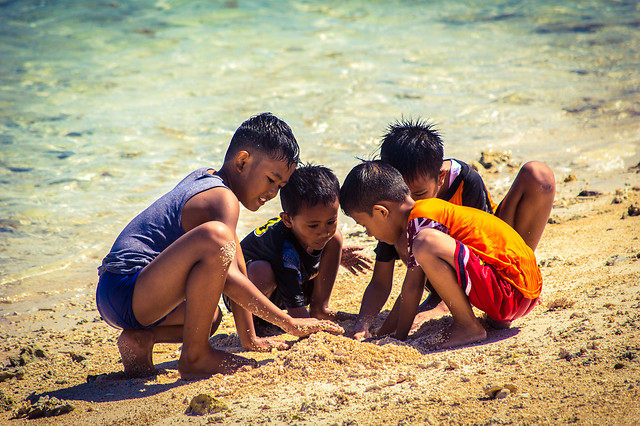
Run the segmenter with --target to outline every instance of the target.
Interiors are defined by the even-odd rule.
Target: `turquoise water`
[[[428,117],[442,129],[448,155],[472,161],[488,148],[511,150],[516,160],[539,159],[551,165],[559,178],[566,174],[617,173],[637,156],[640,143],[640,7],[637,1],[386,1],[319,2],[305,1],[86,1],[0,0],[0,301],[0,312],[12,310],[36,296],[92,290],[97,266],[126,222],[190,171],[201,166],[218,167],[232,133],[241,122],[255,113],[269,110],[289,123],[301,145],[302,159],[331,166],[342,179],[359,157],[371,155],[388,123],[402,117]],[[280,210],[276,200],[256,214],[243,211],[238,231],[242,235]]]

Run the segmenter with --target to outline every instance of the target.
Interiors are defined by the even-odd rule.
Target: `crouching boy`
[[[366,229],[368,234],[388,244],[406,244],[408,248],[408,269],[398,302],[377,334],[381,335],[395,332],[396,339],[407,339],[423,291],[425,278],[429,280],[452,314],[454,323],[445,333],[438,348],[447,348],[485,340],[487,332],[473,313],[472,306],[482,310],[493,320],[508,322],[527,314],[535,305],[541,290],[542,278],[532,250],[512,227],[493,215],[470,207],[459,206],[434,198],[414,202],[401,174],[391,166],[380,161],[365,161],[353,168],[344,181],[340,194],[340,201],[343,211]]]
[[[242,240],[241,246],[247,267],[248,278],[277,306],[287,310],[289,315],[295,318],[342,319],[343,314],[329,309],[328,304],[340,262],[342,238],[337,226],[339,203],[339,181],[331,169],[316,165],[309,165],[296,169],[280,192],[282,211],[280,217],[271,219]],[[235,313],[240,307],[225,297],[226,306]],[[256,323],[246,324],[249,329],[264,324],[256,318]],[[265,333],[263,327],[257,327],[258,335]]]

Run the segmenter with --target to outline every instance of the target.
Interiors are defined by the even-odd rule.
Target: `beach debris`
[[[566,359],[567,361],[571,360],[573,356],[570,353],[567,349],[563,348],[562,347],[559,351],[558,356],[560,359]]]
[[[46,358],[48,357],[46,353],[42,348],[37,345],[33,344],[34,345],[29,345],[22,348],[19,355],[9,357],[9,362],[12,367],[24,366],[34,360],[34,358]]]
[[[617,253],[616,255],[610,256],[612,257],[605,261],[605,265],[608,266],[613,266],[628,259],[628,257],[618,255]]]
[[[564,359],[568,361],[570,361],[575,358],[579,357],[585,354],[588,351],[584,348],[581,348],[578,352],[572,353],[570,353],[567,349],[563,348],[562,347],[559,351],[558,356],[559,359]]]
[[[558,255],[554,255],[554,256],[544,259],[540,259],[538,263],[539,268],[540,267],[548,267],[557,266],[557,264],[565,264],[566,260],[562,257]]]
[[[598,191],[587,190],[583,190],[576,196],[579,197],[597,197],[602,195],[602,193]]]
[[[559,310],[568,309],[574,306],[576,300],[572,300],[565,297],[559,297],[553,300],[552,300],[547,303],[547,311],[555,311]]]
[[[85,355],[81,354],[71,351],[70,351],[66,353],[68,353],[73,361],[79,363],[86,360],[87,358]]]
[[[576,175],[572,174],[568,174],[563,180],[564,183],[567,183],[577,181],[577,179]]]
[[[489,383],[483,387],[483,391],[484,391],[486,395],[492,399],[503,399],[511,394],[515,394],[517,391],[517,387],[514,385],[509,383],[509,384],[500,385],[493,383]]]
[[[625,201],[624,200],[621,196],[616,195],[613,199],[611,203],[614,204],[621,204]]]
[[[43,396],[33,403],[26,401],[24,405],[14,411],[14,418],[26,418],[31,419],[57,416],[68,413],[74,410],[75,406],[70,403],[55,397]]]
[[[25,373],[23,368],[16,368],[14,369],[8,369],[1,371],[0,372],[0,382],[2,382],[13,379],[14,377],[19,380],[23,380]]]
[[[0,411],[8,411],[12,410],[14,405],[15,405],[15,402],[11,396],[7,395],[5,395],[0,389]]]
[[[451,371],[460,368],[460,364],[454,360],[450,359],[447,359],[447,364],[444,368],[445,371]]]
[[[547,221],[548,224],[559,224],[564,222],[564,220],[560,218],[561,217],[556,214],[551,214]]]
[[[639,216],[640,214],[640,208],[638,205],[634,204],[633,204],[628,207],[628,212],[627,210],[628,216]]]
[[[506,166],[510,168],[515,168],[519,167],[519,163],[518,163],[511,158],[511,153],[507,151],[491,150],[481,152],[481,156],[479,162],[484,168],[490,171],[496,171],[497,168],[502,165]]]
[[[186,408],[185,414],[190,415],[198,415],[213,414],[225,411],[229,411],[228,406],[223,402],[207,394],[201,393],[192,398],[187,409]]]

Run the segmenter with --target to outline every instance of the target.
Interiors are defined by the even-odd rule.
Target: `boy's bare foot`
[[[487,336],[486,331],[478,321],[477,325],[469,326],[464,327],[455,323],[449,328],[443,332],[443,341],[436,345],[436,349],[446,349],[486,340]]]
[[[257,361],[247,358],[227,353],[222,351],[211,349],[203,356],[191,362],[187,361],[186,356],[183,351],[178,362],[178,370],[182,379],[187,380],[193,380],[207,378],[215,374],[232,374],[241,371],[247,371],[257,367],[258,365]]]
[[[117,345],[121,355],[125,375],[131,377],[145,377],[155,374],[155,371],[152,359],[152,352],[154,344],[154,338],[152,330],[123,330],[118,339]]]

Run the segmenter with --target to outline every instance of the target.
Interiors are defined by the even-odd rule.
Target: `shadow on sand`
[[[128,377],[122,371],[96,375],[87,375],[87,382],[58,390],[31,394],[27,399],[33,403],[43,396],[55,397],[61,400],[70,400],[92,402],[97,403],[140,399],[156,395],[196,382],[198,380],[184,380],[180,378],[177,369],[177,361],[167,361],[156,365],[156,374],[147,377],[137,378]],[[273,359],[267,359],[258,362],[260,367],[273,361]]]

